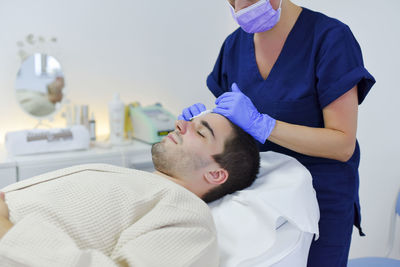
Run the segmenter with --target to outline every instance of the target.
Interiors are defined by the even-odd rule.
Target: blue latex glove
[[[206,108],[204,104],[200,103],[196,103],[189,107],[184,109],[182,112],[182,114],[178,116],[178,120],[184,120],[189,121],[195,116],[206,110]]]
[[[236,83],[232,83],[232,92],[226,92],[216,99],[215,103],[217,106],[213,110],[213,112],[218,113],[226,117],[251,135],[258,141],[264,144],[271,133],[277,121],[266,114],[260,114],[250,99],[242,93]]]

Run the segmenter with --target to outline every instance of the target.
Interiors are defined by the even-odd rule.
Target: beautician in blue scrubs
[[[360,150],[356,137],[358,105],[362,103],[375,81],[364,66],[360,47],[348,26],[337,20],[294,4],[289,0],[229,0],[233,15],[240,27],[225,39],[214,68],[207,80],[208,87],[217,98],[215,112],[222,114],[244,129],[260,142],[261,151],[271,150],[295,157],[311,172],[320,208],[320,238],[312,243],[309,254],[308,266],[323,267],[335,267],[346,266],[351,239],[353,224],[358,228],[360,234],[363,235],[360,224],[360,209],[358,193],[359,183],[358,169],[360,157]],[[199,103],[184,110],[180,118],[188,120],[206,108]]]

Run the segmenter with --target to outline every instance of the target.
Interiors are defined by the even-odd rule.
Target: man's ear
[[[205,180],[210,184],[219,185],[225,183],[228,178],[229,175],[227,170],[220,168],[221,169],[207,171],[204,175]]]

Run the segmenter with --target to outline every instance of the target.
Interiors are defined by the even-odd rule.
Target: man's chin
[[[151,153],[152,155],[160,153],[164,153],[165,152],[165,148],[163,147],[163,143],[161,143],[165,140],[164,139],[160,142],[156,143],[152,145],[151,149]]]
[[[152,145],[151,152],[152,156],[152,160],[155,170],[162,173],[169,175],[168,167],[169,163],[168,162],[168,157],[164,145],[161,141],[160,143],[156,143]]]

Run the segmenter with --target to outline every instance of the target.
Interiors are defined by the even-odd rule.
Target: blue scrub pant
[[[326,216],[321,211],[321,218],[319,222],[319,230],[320,236],[318,240],[312,242],[309,253],[307,267],[346,267],[348,259],[354,220],[354,208],[353,211],[348,214],[334,218],[329,218],[330,214]]]

